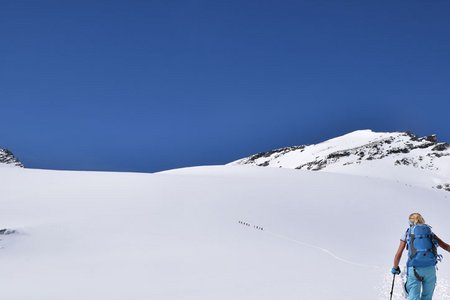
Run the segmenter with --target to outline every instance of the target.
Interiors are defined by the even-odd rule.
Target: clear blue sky
[[[136,171],[148,172],[193,165],[222,164],[257,152],[285,146],[317,142],[355,130],[368,128],[379,131],[397,131],[410,130],[420,135],[436,133],[441,140],[450,141],[450,0],[374,1],[295,0],[291,1],[211,1],[150,1],[79,0],[73,1],[16,0],[0,2],[0,147],[9,148],[30,168]]]

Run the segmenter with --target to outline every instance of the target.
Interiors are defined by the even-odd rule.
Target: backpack
[[[418,224],[410,227],[407,231],[407,240],[408,258],[407,267],[425,267],[432,266],[436,265],[439,258],[436,247],[437,242],[434,238],[434,234],[433,234],[429,225],[423,224]]]

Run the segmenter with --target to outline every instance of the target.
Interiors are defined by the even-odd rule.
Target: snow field
[[[2,270],[0,277],[2,294],[8,300],[39,299],[256,299],[387,299],[392,278],[389,272],[400,236],[407,226],[407,216],[414,211],[420,211],[443,240],[450,241],[449,221],[446,215],[450,207],[446,192],[403,185],[393,181],[339,174],[259,167],[218,166],[182,169],[154,174],[49,171],[7,168],[0,169],[0,228],[18,229],[18,233],[7,237],[1,236],[0,263]],[[450,267],[446,258],[450,256],[443,253],[445,257],[438,273],[438,299],[448,299]],[[239,221],[248,222],[252,226],[243,226]],[[264,230],[256,230],[253,225],[262,226]]]

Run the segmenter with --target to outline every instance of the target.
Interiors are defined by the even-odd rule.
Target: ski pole
[[[390,300],[392,300],[394,286],[396,273],[395,275],[394,273],[393,278],[392,285],[390,293]]]

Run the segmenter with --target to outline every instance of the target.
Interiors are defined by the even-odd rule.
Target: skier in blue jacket
[[[408,251],[407,274],[405,287],[409,300],[431,300],[436,284],[436,264],[441,256],[437,254],[436,247],[437,245],[450,253],[450,246],[443,241],[431,231],[431,227],[425,223],[424,218],[418,213],[412,213],[409,217],[410,226],[401,237],[398,249],[394,259],[394,265],[391,272],[396,275],[401,273],[399,265],[405,247]]]

